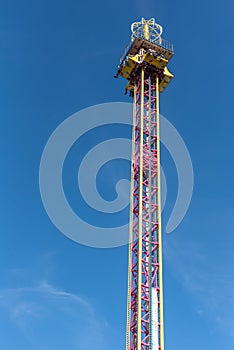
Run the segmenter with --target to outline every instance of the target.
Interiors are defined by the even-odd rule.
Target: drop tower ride
[[[163,290],[162,267],[162,244],[160,167],[160,142],[159,93],[163,92],[173,77],[166,66],[173,55],[173,45],[162,38],[162,27],[156,23],[154,19],[147,20],[143,19],[139,22],[133,23],[131,27],[132,33],[131,40],[124,51],[115,77],[121,76],[128,81],[126,90],[133,98],[132,160],[131,179],[130,220],[128,278],[127,320],[126,333],[126,350],[164,350]]]

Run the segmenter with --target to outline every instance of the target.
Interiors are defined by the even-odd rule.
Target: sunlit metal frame
[[[161,212],[160,197],[160,149],[159,126],[159,79],[156,73],[147,71],[142,67],[140,74],[136,77],[134,87],[133,124],[132,147],[131,200],[130,207],[130,233],[128,279],[127,331],[126,342],[126,350],[164,350],[163,305],[162,262]]]

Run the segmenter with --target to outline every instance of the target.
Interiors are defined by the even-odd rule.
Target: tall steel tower
[[[164,91],[173,76],[167,69],[167,65],[173,54],[173,45],[162,38],[162,27],[156,23],[154,19],[147,20],[143,19],[139,22],[133,23],[131,27],[132,33],[131,39],[121,58],[116,77],[121,76],[129,80],[126,89],[133,98],[132,164],[131,177],[130,224],[129,249],[128,283],[127,318],[126,341],[126,350],[164,350],[163,292],[162,265],[162,237],[160,191],[160,148],[159,105],[159,93]]]

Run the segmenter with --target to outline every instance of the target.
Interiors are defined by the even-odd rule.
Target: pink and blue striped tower
[[[160,142],[159,93],[164,91],[173,76],[167,69],[167,65],[173,54],[173,48],[171,44],[161,38],[162,27],[156,23],[154,19],[147,20],[143,19],[141,21],[132,24],[132,37],[121,58],[116,77],[120,75],[128,80],[126,89],[133,98],[132,160],[131,183],[130,221],[128,280],[127,318],[126,335],[126,350],[164,350],[163,294],[162,261],[162,244],[161,205],[160,198],[161,194],[160,171]]]

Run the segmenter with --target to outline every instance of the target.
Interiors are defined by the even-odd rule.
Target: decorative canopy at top
[[[140,22],[135,22],[131,25],[132,35],[132,40],[133,40],[137,37],[139,37],[145,39],[154,43],[160,42],[161,38],[161,35],[163,31],[163,27],[156,23],[154,18],[147,20],[143,18]]]

